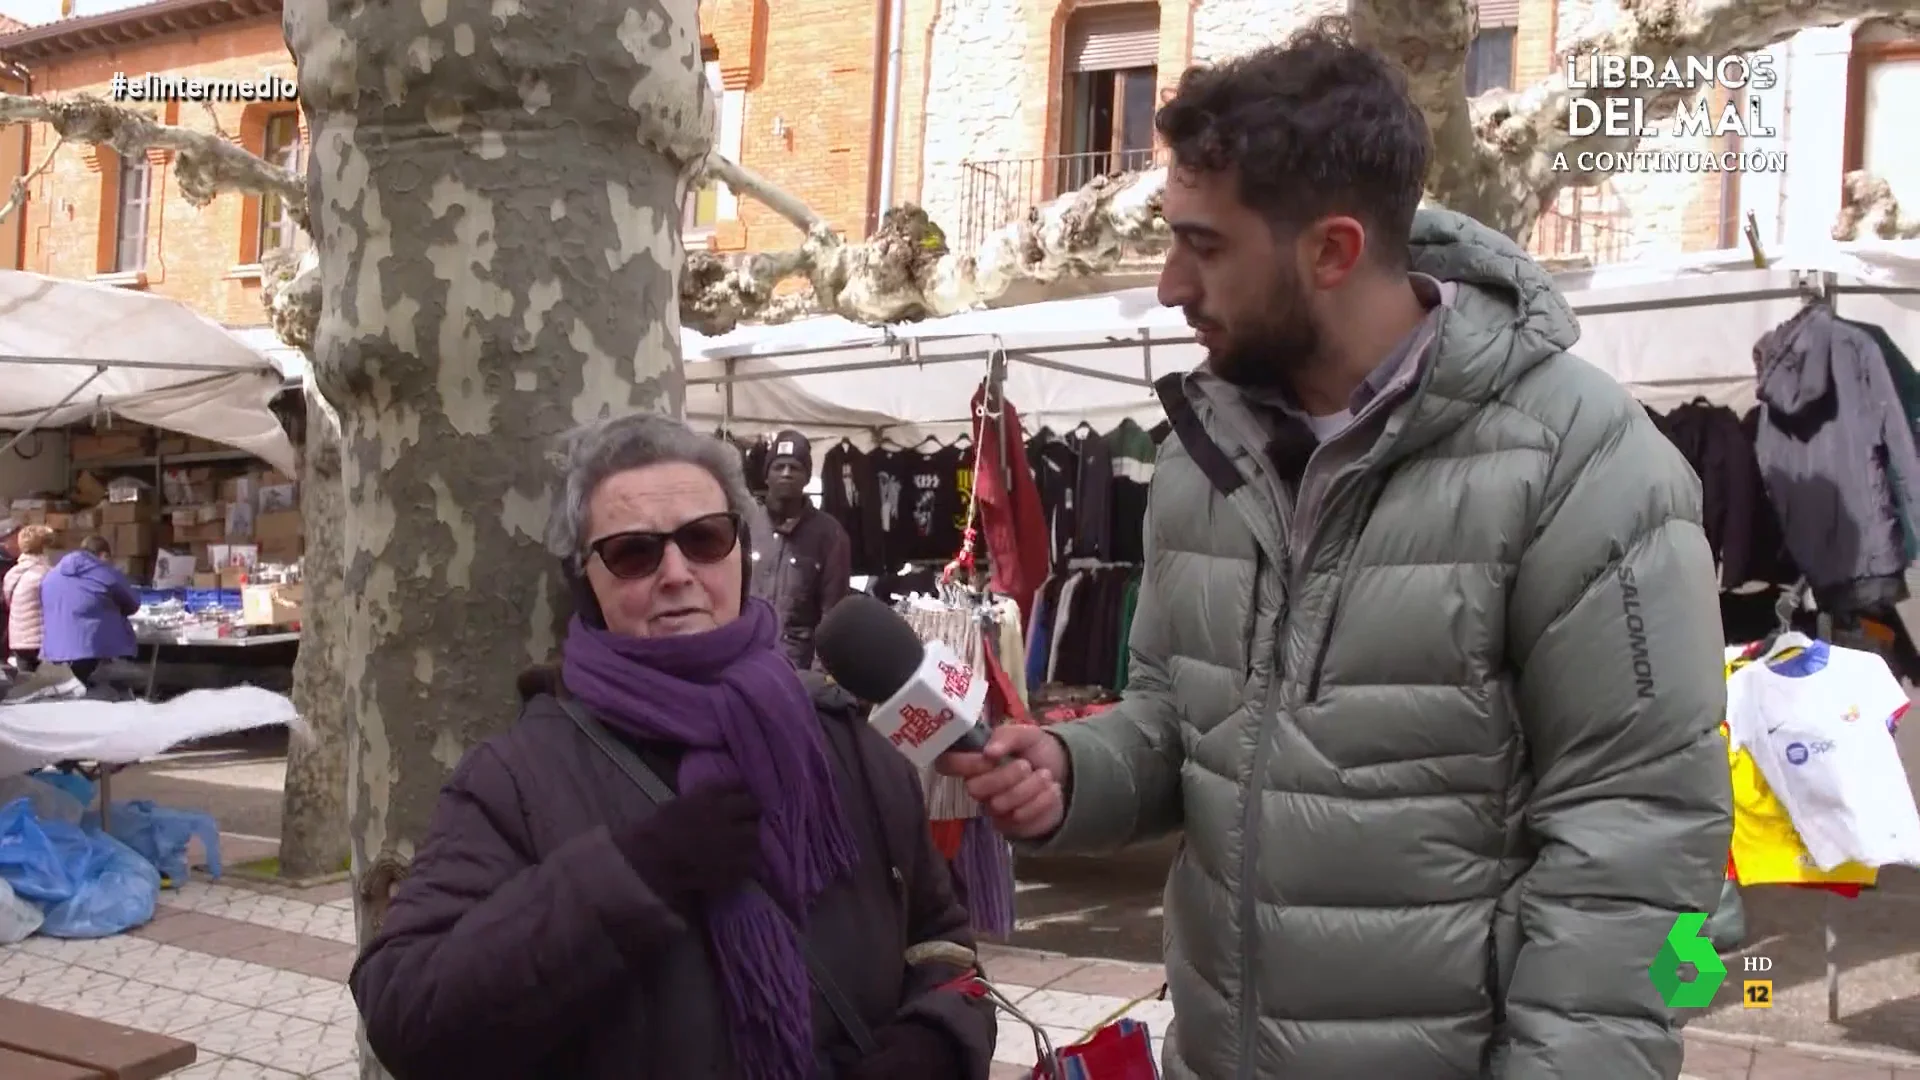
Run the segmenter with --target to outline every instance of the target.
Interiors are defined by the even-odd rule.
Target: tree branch
[[[1887,182],[1865,171],[1854,171],[1846,176],[1843,183],[1842,205],[1831,235],[1837,241],[1854,241],[1867,238],[1890,240],[1920,239],[1920,222],[1903,216],[1900,205]]]
[[[887,211],[874,238],[850,244],[820,222],[814,225],[800,248],[787,252],[726,257],[699,251],[689,252],[681,287],[682,324],[710,335],[724,332],[743,322],[775,323],[810,314],[835,313],[855,322],[874,324],[920,320],[988,306],[1020,281],[1052,282],[1113,272],[1127,258],[1152,258],[1164,252],[1168,237],[1159,209],[1166,178],[1164,168],[1100,179],[1031,210],[1025,218],[992,232],[976,252],[953,252],[940,228],[917,206],[907,205]],[[792,278],[806,278],[807,290],[783,295],[778,286]]]
[[[264,160],[217,135],[160,123],[138,111],[85,94],[53,99],[0,93],[0,126],[32,122],[46,123],[61,139],[109,147],[124,158],[154,150],[171,151],[175,156],[173,167],[183,195],[196,207],[206,206],[222,191],[279,195],[304,230],[307,226],[305,178]]]
[[[0,222],[4,222],[26,202],[30,183],[40,176],[51,164],[66,141],[64,137],[55,143],[42,158],[40,164],[25,174],[13,180],[8,200],[0,209]]]

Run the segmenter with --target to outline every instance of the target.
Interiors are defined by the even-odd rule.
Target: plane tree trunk
[[[440,786],[468,748],[515,718],[514,673],[553,655],[567,605],[558,569],[540,547],[552,485],[545,449],[563,429],[610,414],[680,410],[678,282],[683,255],[677,206],[710,147],[714,103],[702,77],[696,0],[424,0],[375,5],[352,0],[288,4],[284,24],[313,141],[309,182],[321,304],[313,338],[314,385],[339,410],[341,492],[338,657],[347,739],[347,801],[360,940],[370,938],[423,838]],[[383,1075],[365,1054],[366,1076]]]

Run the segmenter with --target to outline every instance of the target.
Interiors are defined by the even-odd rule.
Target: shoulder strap
[[[599,721],[569,699],[556,695],[555,699],[570,719],[621,772],[657,807],[671,801],[676,797],[665,782],[630,749],[613,737]],[[815,953],[803,932],[796,925],[795,930],[813,984],[863,1057],[874,1055],[878,1047],[871,1030],[836,982],[820,957]],[[776,902],[773,908],[787,918]],[[749,887],[759,889],[757,883],[750,882]]]

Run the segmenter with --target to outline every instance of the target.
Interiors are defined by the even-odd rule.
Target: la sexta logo
[[[1834,749],[1835,744],[1828,740],[1816,740],[1810,743],[1794,742],[1789,744],[1784,751],[1790,764],[1797,766],[1806,764],[1812,756],[1829,752]]]

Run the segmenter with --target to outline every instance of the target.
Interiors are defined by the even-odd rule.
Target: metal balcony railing
[[[1164,160],[1164,150],[1155,149],[1083,153],[962,162],[962,207],[959,250],[972,252],[992,231],[1022,219],[1030,209],[1086,185],[1098,177],[1119,175],[1152,167]]]

